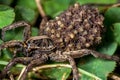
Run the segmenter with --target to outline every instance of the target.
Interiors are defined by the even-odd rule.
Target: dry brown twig
[[[46,15],[43,9],[41,4],[41,0],[35,0],[36,2],[37,7],[40,14],[42,18],[46,16]]]
[[[45,13],[41,4],[41,0],[35,0],[39,13],[41,15],[42,19],[42,20],[39,26],[39,35],[41,35],[41,31],[42,27],[44,27],[45,24],[48,20]]]
[[[21,78],[23,73],[26,69],[26,65],[25,68],[24,66],[17,80],[21,80],[19,79]]]
[[[15,80],[12,74],[10,76],[10,80]]]
[[[114,80],[120,80],[120,76],[118,74],[114,73],[110,73],[108,77],[109,79]]]
[[[112,7],[120,7],[120,3],[118,3],[111,6]]]
[[[49,67],[49,69],[52,68],[64,67],[68,68],[72,68],[72,66],[68,64],[51,64],[47,65],[48,64],[40,66],[33,68],[34,69],[32,71],[36,72],[40,70],[48,69]],[[91,77],[92,77],[96,80],[102,80],[100,78],[93,74],[89,74],[89,73],[79,68],[79,72],[83,73],[83,74],[88,75]],[[64,80],[66,74],[63,74],[62,80]],[[80,73],[78,74],[81,75]]]

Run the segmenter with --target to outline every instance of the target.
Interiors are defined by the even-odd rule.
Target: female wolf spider
[[[5,48],[14,48],[13,54],[14,52],[14,57],[1,72],[0,75],[0,79],[3,79],[7,74],[11,67],[19,63],[23,64],[27,66],[25,71],[23,73],[21,78],[19,79],[24,80],[25,80],[26,77],[28,72],[34,67],[37,66],[39,66],[45,63],[48,59],[53,61],[60,62],[68,61],[72,67],[73,75],[74,80],[79,80],[78,70],[75,63],[74,58],[79,58],[90,54],[97,58],[108,59],[106,60],[111,60],[119,62],[119,58],[116,56],[110,56],[105,54],[101,54],[95,51],[87,49],[83,49],[74,51],[65,52],[57,50],[57,49],[54,44],[54,41],[45,35],[39,36],[31,37],[31,28],[29,24],[23,21],[19,21],[21,22],[17,22],[11,25],[7,26],[2,29],[2,39],[4,39],[5,33],[8,30],[16,28],[23,26],[25,27],[24,30],[24,39],[23,41],[13,40],[6,42],[2,44],[0,44],[0,51]],[[16,53],[19,53],[22,52],[24,56],[25,57],[18,57],[17,58]]]

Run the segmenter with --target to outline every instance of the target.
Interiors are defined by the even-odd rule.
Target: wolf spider
[[[116,56],[110,56],[105,54],[101,54],[95,51],[87,49],[83,49],[79,50],[66,52],[57,50],[54,44],[54,41],[45,35],[39,36],[37,36],[31,37],[31,28],[29,24],[23,21],[20,21],[5,27],[2,30],[2,39],[4,39],[5,33],[8,30],[20,27],[25,27],[24,30],[24,40],[22,41],[17,40],[13,40],[6,42],[5,42],[2,44],[0,44],[0,51],[5,48],[14,48],[13,54],[14,52],[13,58],[1,72],[0,75],[0,79],[3,79],[7,75],[10,68],[19,63],[23,64],[27,66],[20,79],[21,80],[25,80],[26,77],[28,72],[34,67],[39,66],[43,64],[48,60],[51,60],[57,62],[61,62],[68,61],[72,67],[73,76],[74,80],[79,80],[78,70],[75,63],[74,58],[79,58],[90,54],[97,58],[107,59],[108,60],[119,61],[119,58]],[[24,56],[25,57],[17,57],[16,54],[22,52]]]

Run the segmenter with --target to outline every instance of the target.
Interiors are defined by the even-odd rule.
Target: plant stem
[[[19,79],[21,78],[23,73],[26,69],[26,65],[25,68],[24,66],[17,80],[21,80]]]
[[[41,0],[35,0],[36,2],[37,7],[42,18],[44,18],[46,15],[43,9],[41,4]]]
[[[45,65],[34,68],[33,67],[33,71],[35,71],[35,72],[42,69],[50,68],[59,67],[63,67],[72,68],[71,65],[67,64],[48,64],[50,65]],[[82,69],[78,68],[79,72],[90,77],[94,78],[96,80],[103,80],[101,79],[95,75],[86,71]]]

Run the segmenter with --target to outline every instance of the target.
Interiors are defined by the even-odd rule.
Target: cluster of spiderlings
[[[101,41],[101,34],[103,30],[103,21],[104,19],[102,15],[101,16],[97,8],[92,7],[85,5],[81,6],[77,3],[72,6],[70,6],[67,10],[62,13],[57,17],[53,20],[48,21],[46,25],[43,30],[44,32],[44,34],[48,35],[53,40],[55,44],[58,49],[66,50],[67,51],[80,49],[87,48],[96,44],[99,44]]]

